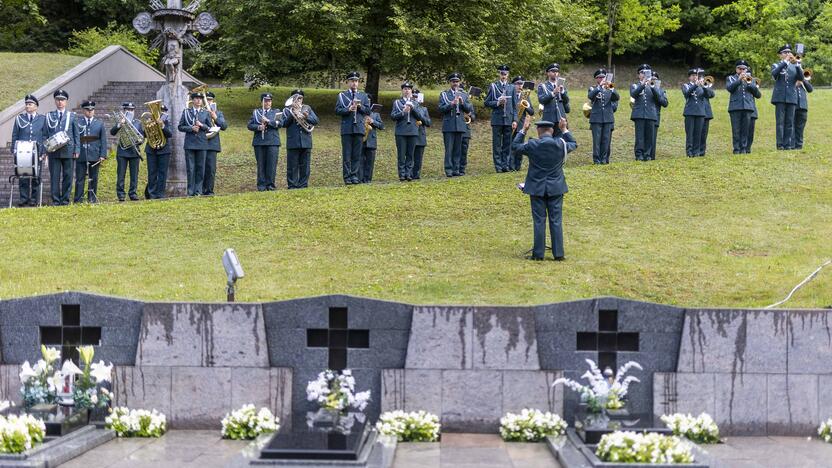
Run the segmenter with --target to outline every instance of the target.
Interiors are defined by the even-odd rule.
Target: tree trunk
[[[377,103],[379,102],[380,72],[379,64],[377,59],[370,57],[365,64],[367,73],[365,90],[371,97],[372,102]]]
[[[616,23],[617,17],[618,0],[610,0],[608,4],[608,13],[607,20],[608,26],[607,49],[607,69],[611,71],[612,67],[613,43],[614,37],[614,28]]]

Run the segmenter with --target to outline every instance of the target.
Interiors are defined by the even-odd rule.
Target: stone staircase
[[[144,103],[156,99],[156,93],[161,86],[161,82],[109,82],[89,98],[96,102],[96,115],[103,120],[108,128],[113,123],[103,115],[112,114],[115,110],[119,110],[123,101],[132,101],[136,106],[135,116],[139,117],[147,109]],[[13,173],[13,157],[11,153],[11,148],[0,148],[0,208],[9,207],[9,191],[11,187],[8,179]],[[42,175],[44,184],[43,191],[43,205],[49,204],[50,198],[49,172],[47,168]],[[116,137],[107,135],[111,151],[114,147]],[[13,204],[16,205],[19,196],[15,181]],[[105,190],[115,190],[115,187],[100,187]],[[81,109],[76,107],[73,111],[81,115]],[[190,87],[193,85],[189,83],[185,85]]]

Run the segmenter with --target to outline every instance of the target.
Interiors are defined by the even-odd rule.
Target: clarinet
[[[456,115],[459,116],[460,114],[460,106],[459,101],[457,101],[456,106]],[[459,97],[458,95],[458,91],[455,90],[454,93],[455,98]]]

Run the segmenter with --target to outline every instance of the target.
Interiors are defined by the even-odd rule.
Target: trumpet
[[[706,76],[702,79],[703,87],[708,88],[712,87],[714,85],[715,81],[714,77],[709,75],[710,76]]]
[[[803,70],[803,72],[804,80],[809,81],[813,78],[813,71],[811,68],[807,68]]]

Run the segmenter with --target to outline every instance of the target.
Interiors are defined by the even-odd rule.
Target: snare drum
[[[39,177],[39,168],[37,162],[38,158],[37,149],[37,143],[34,141],[25,141],[21,140],[16,142],[14,158],[14,172],[17,177]]]
[[[45,144],[47,152],[52,153],[58,151],[69,143],[69,136],[64,130],[53,135],[46,140]]]

